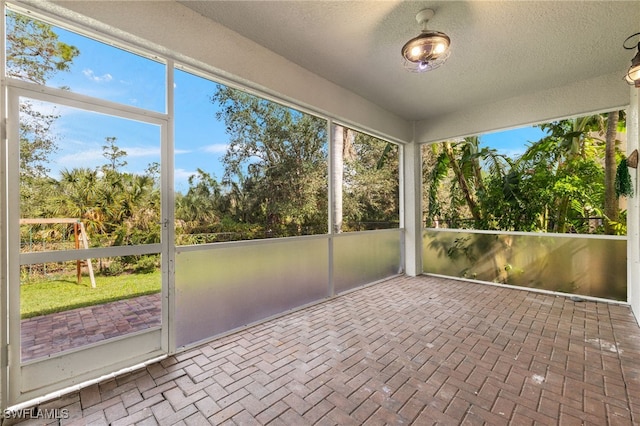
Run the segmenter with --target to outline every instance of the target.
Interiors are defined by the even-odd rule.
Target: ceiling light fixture
[[[413,72],[426,72],[440,67],[450,55],[450,38],[445,34],[441,32],[427,30],[426,26],[428,22],[435,14],[434,10],[430,9],[425,9],[416,14],[416,19],[422,26],[422,30],[420,34],[407,42],[402,48],[402,55],[404,59],[404,68]]]
[[[624,40],[623,47],[628,50],[638,49],[637,53],[631,61],[631,65],[627,72],[625,76],[625,80],[628,84],[633,85],[637,88],[640,88],[640,40],[636,46],[628,46],[627,42],[634,37],[640,36],[640,31],[628,37]]]

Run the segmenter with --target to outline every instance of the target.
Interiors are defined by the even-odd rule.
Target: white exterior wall
[[[423,270],[422,265],[422,187],[421,154],[421,146],[417,144],[413,143],[404,146],[402,151],[403,157],[403,191],[404,189],[403,205],[404,209],[403,214],[405,233],[404,237],[405,245],[404,258],[405,256],[405,273],[410,276],[414,276],[422,274]]]

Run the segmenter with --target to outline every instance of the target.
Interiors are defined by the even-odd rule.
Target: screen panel
[[[333,248],[333,275],[335,292],[339,293],[369,283],[402,273],[403,266],[401,252],[402,230],[386,230],[384,231],[376,231],[341,234],[334,237]]]
[[[627,242],[625,237],[592,237],[558,234],[477,233],[468,231],[446,231],[429,229],[424,232],[423,245],[423,272],[554,291],[623,301],[627,301]]]
[[[195,251],[193,246],[178,250],[176,256],[176,345],[180,347],[198,342],[246,325],[322,299],[329,296],[328,275],[329,266],[327,237],[305,237],[299,238],[237,243],[223,243],[200,246]]]

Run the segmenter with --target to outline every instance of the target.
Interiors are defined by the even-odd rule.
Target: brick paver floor
[[[588,301],[424,276],[395,278],[247,329],[168,358],[160,362],[43,404],[41,408],[66,408],[72,417],[61,424],[164,425],[231,424],[310,425],[408,424],[569,425],[630,425],[640,423],[640,330],[627,306]]]
[[[48,355],[156,326],[161,325],[161,294],[151,294],[89,307],[74,309],[54,314],[40,316],[27,319],[21,321],[21,350],[22,362]]]

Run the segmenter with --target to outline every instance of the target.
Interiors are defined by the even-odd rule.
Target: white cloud
[[[99,161],[101,162],[104,159],[102,150],[95,149],[93,150],[79,150],[71,154],[68,154],[61,156],[55,160],[56,165],[61,169],[65,168],[67,169],[71,169],[79,167],[86,167],[93,168],[95,164]]]
[[[73,141],[74,145],[85,145],[85,148],[75,149],[73,153],[64,154],[54,160],[55,166],[51,163],[52,169],[70,169],[82,167],[94,168],[98,167],[106,162],[103,149],[95,147],[87,148],[85,143]],[[149,160],[159,160],[160,156],[160,148],[150,147],[121,147],[127,154],[124,160],[131,159],[149,157],[156,157]]]
[[[121,149],[127,153],[127,157],[141,157],[154,156],[158,158],[160,157],[160,147],[122,147]]]
[[[113,77],[108,73],[104,74],[100,76],[95,75],[94,71],[90,69],[84,69],[82,72],[88,79],[98,83],[102,83],[109,82],[113,80]]]
[[[189,177],[197,173],[194,171],[190,171],[183,169],[179,168],[174,170],[174,174],[175,190],[178,192],[187,192],[189,187],[188,182]]]
[[[196,174],[196,171],[190,171],[183,169],[175,169],[174,172],[174,180],[179,181],[187,181],[189,177]]]
[[[219,154],[226,153],[226,152],[228,148],[228,144],[211,144],[213,145],[208,145],[202,148],[203,151],[210,153]]]

